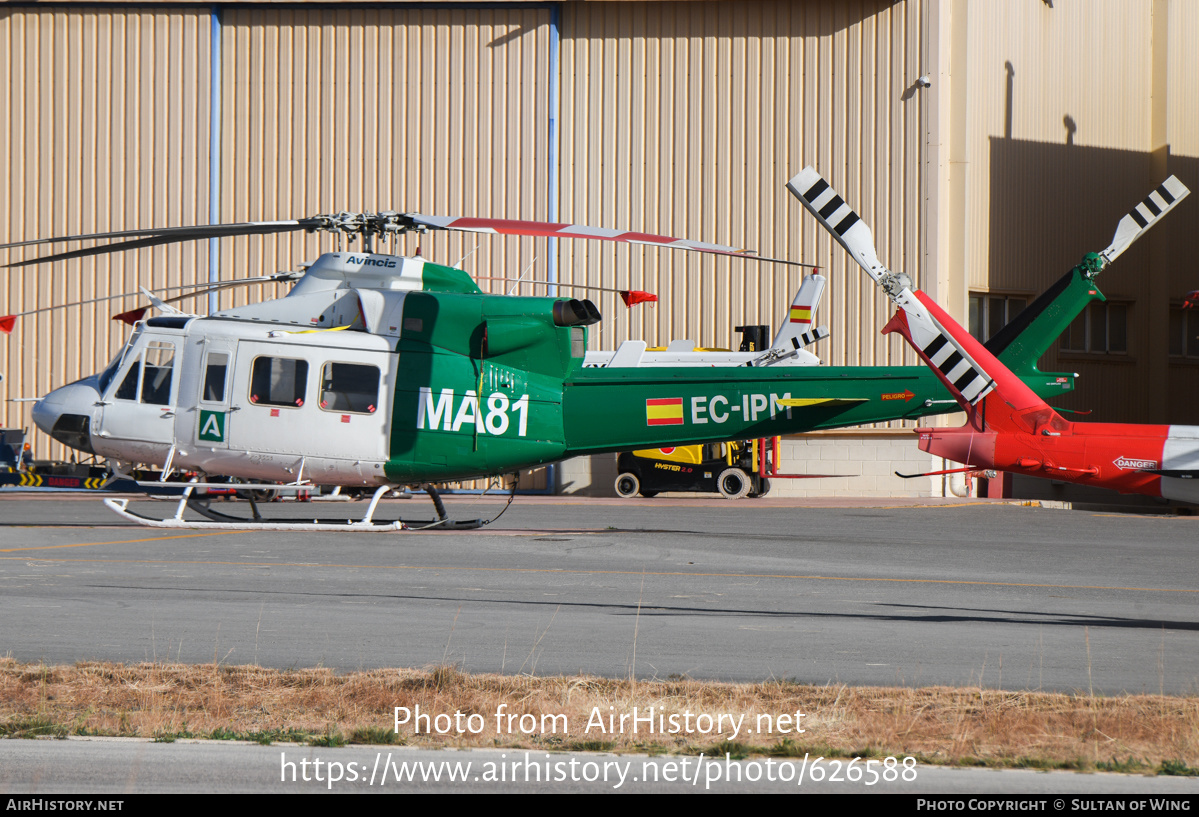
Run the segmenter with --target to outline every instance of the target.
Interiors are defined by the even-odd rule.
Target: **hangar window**
[[[1128,354],[1128,323],[1129,303],[1103,302],[1093,302],[1075,319],[1061,336],[1060,349],[1065,352],[1078,352],[1104,354]]]
[[[380,378],[380,371],[376,366],[359,364],[330,362],[323,366],[322,371],[320,407],[325,411],[372,414],[377,410]]]
[[[257,357],[253,363],[251,377],[250,402],[257,405],[262,405],[297,408],[303,405],[305,395],[308,364],[305,360],[268,357]]]
[[[1183,309],[1181,305],[1175,305],[1170,307],[1169,318],[1169,356],[1199,359],[1199,310],[1189,309]]]
[[[1028,302],[1027,295],[1008,295],[985,293],[971,293],[969,297],[969,313],[968,320],[970,333],[978,340],[985,343],[1024,309]]]

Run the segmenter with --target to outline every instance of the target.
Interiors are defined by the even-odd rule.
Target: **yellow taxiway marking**
[[[463,566],[379,565],[363,564],[271,562],[139,559],[80,559],[48,558],[36,560],[59,563],[74,563],[148,564],[214,566],[323,568],[370,570],[468,572],[579,575],[669,576],[702,578],[765,579],[814,581],[929,584],[1052,589],[1188,593],[1199,594],[1199,589],[1130,587],[982,581],[958,579],[850,577],[794,574],[761,574],[673,571],[587,570],[542,568],[514,568]],[[29,561],[30,557],[7,556],[0,559]],[[119,543],[95,543],[100,544],[123,544]]]
[[[0,549],[0,553],[11,553],[66,548],[88,547],[102,545],[117,545],[159,541],[206,536],[227,535],[242,531],[219,531],[215,532],[205,532],[157,537],[153,537],[145,539],[131,540],[112,542],[98,542],[37,546]]]

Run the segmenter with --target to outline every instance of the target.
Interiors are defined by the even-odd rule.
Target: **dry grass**
[[[343,674],[321,669],[281,671],[249,666],[81,663],[73,666],[28,665],[0,658],[0,736],[95,734],[153,737],[213,737],[337,744],[349,742],[445,746],[525,747],[538,749],[751,754],[847,756],[912,756],[932,763],[1194,773],[1199,765],[1199,697],[1141,696],[1108,697],[951,688],[855,688],[787,683],[722,684],[683,680],[636,682],[585,677],[534,677],[463,674],[451,668],[381,670]],[[609,734],[586,728],[594,708],[605,717],[633,711],[666,715],[696,715],[746,715],[742,733],[734,739],[731,730],[669,734],[633,733],[627,721],[624,733]],[[392,727],[395,706],[425,713],[470,716],[485,726],[479,734]],[[745,734],[756,727],[758,714],[776,716],[803,711],[804,734],[781,731]],[[532,715],[539,727],[523,735],[516,720],[497,734],[495,714],[502,704],[508,713]],[[544,728],[541,716],[565,715],[569,730]]]

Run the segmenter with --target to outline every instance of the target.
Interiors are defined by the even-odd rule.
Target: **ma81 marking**
[[[525,394],[513,402],[504,392],[492,392],[486,398],[486,412],[480,411],[478,395],[473,389],[465,391],[455,410],[456,397],[453,389],[441,389],[435,401],[432,388],[421,386],[416,429],[459,432],[464,424],[471,424],[478,434],[504,435],[511,427],[509,412],[517,413],[516,436],[525,437],[527,432],[529,397]]]

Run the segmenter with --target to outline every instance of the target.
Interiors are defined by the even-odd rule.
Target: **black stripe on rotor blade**
[[[843,236],[860,218],[856,213],[857,212],[850,211],[834,229],[839,236]]]
[[[939,367],[942,373],[947,377],[954,367],[963,360],[962,352],[955,350]]]
[[[971,368],[956,381],[954,383],[955,388],[960,392],[964,392],[966,386],[979,377],[979,373],[972,368]]]
[[[1128,214],[1136,221],[1141,228],[1145,228],[1149,222],[1141,215],[1137,209],[1135,209]]]
[[[819,211],[821,217],[826,220],[832,215],[844,204],[844,200],[839,195],[834,194],[833,198]]]
[[[1161,210],[1153,200],[1151,196],[1149,196],[1142,202],[1154,217],[1160,215]]]
[[[1174,196],[1169,191],[1164,183],[1158,187],[1156,191],[1165,201],[1168,205],[1174,203]]]
[[[946,337],[942,334],[938,334],[924,349],[924,352],[931,360],[942,347],[948,342]]]
[[[804,197],[808,202],[812,202],[822,194],[829,186],[828,182],[821,177],[804,193]]]

